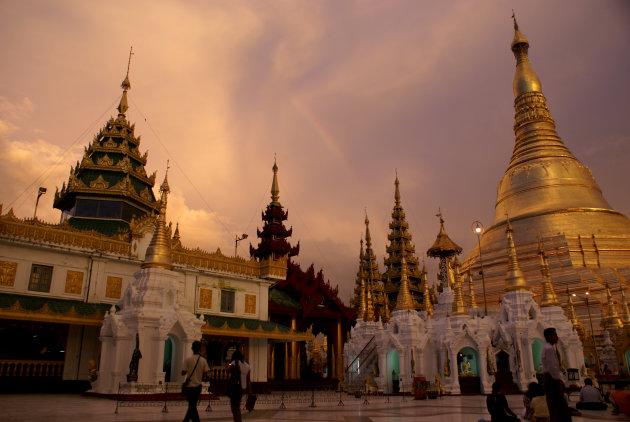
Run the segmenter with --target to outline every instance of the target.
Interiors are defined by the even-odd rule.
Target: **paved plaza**
[[[309,403],[288,403],[285,409],[280,409],[276,403],[262,401],[253,413],[244,412],[244,420],[282,422],[287,421],[330,422],[431,421],[477,422],[481,418],[490,419],[485,409],[485,396],[451,396],[438,399],[417,401],[407,398],[404,402],[400,396],[391,397],[389,404],[384,397],[370,398],[369,403],[349,396],[343,396],[344,405],[339,407],[338,402],[325,402],[312,408]],[[89,421],[93,422],[110,421],[128,422],[135,421],[150,421],[177,422],[182,421],[186,408],[183,402],[168,402],[168,412],[163,412],[164,402],[147,402],[148,406],[122,407],[115,413],[117,401],[108,399],[66,394],[44,394],[14,395],[8,394],[2,396],[2,406],[0,412],[0,420],[7,422],[12,421]],[[228,421],[232,419],[227,403],[223,397],[219,402],[213,402],[211,411],[206,411],[208,401],[200,402],[199,409],[202,421]],[[585,411],[582,416],[573,418],[574,422],[591,421],[630,421],[630,417],[622,416],[613,416],[609,410],[603,412]],[[512,395],[507,397],[511,408],[519,415],[523,409],[521,395]]]

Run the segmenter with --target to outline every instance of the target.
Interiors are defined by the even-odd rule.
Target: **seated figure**
[[[597,388],[593,387],[593,381],[589,378],[585,378],[584,382],[585,386],[581,389],[580,393],[579,400],[576,407],[581,410],[607,410],[607,404],[603,402],[602,397],[600,392]]]

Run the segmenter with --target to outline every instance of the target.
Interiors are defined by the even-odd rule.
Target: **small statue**
[[[140,335],[136,334],[136,345],[134,350],[132,356],[129,366],[130,371],[127,375],[127,382],[136,382],[138,378],[138,370],[139,360],[143,357],[139,349],[139,336]]]

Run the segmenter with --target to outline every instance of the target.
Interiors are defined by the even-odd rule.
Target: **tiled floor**
[[[276,403],[261,401],[253,413],[244,413],[244,420],[284,422],[372,422],[399,421],[431,421],[476,422],[482,418],[489,418],[485,408],[485,396],[464,396],[446,397],[435,400],[414,401],[408,398],[404,401],[399,397],[391,397],[389,404],[384,397],[371,398],[367,405],[363,400],[343,396],[344,406],[339,406],[337,400],[310,407],[310,402],[300,403],[288,403],[283,411]],[[168,412],[162,413],[164,402],[151,402],[152,406],[144,407],[120,407],[116,415],[116,401],[101,398],[87,397],[76,395],[4,395],[0,396],[0,421],[115,421],[119,422],[144,421],[178,422],[182,420],[186,409],[183,403],[168,402]],[[232,419],[227,403],[224,398],[218,403],[213,403],[211,412],[206,412],[208,402],[199,403],[199,411],[202,421],[228,421]],[[591,421],[630,421],[630,417],[612,415],[609,410],[602,412],[591,411],[583,412],[583,417],[573,417],[574,422]],[[514,395],[508,397],[509,404],[518,415],[522,412],[522,397]]]

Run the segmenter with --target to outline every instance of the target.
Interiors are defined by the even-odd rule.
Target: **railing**
[[[64,363],[63,361],[50,361],[28,360],[0,360],[0,377],[61,377],[63,373]]]
[[[366,344],[351,363],[347,367],[345,372],[346,388],[348,392],[353,392],[362,389],[365,383],[365,377],[360,374],[369,374],[371,366],[373,366],[376,354],[376,344],[374,344],[375,337],[373,336]],[[353,366],[358,359],[359,363],[358,367],[354,370]]]
[[[366,349],[373,341],[374,341],[375,337],[374,335],[366,344],[362,349],[357,355],[353,361],[346,367],[345,372],[347,372],[351,367],[357,359],[359,359]]]
[[[225,366],[226,365],[222,366],[212,366],[210,370],[210,378],[216,380],[227,380],[229,377],[229,373]]]

